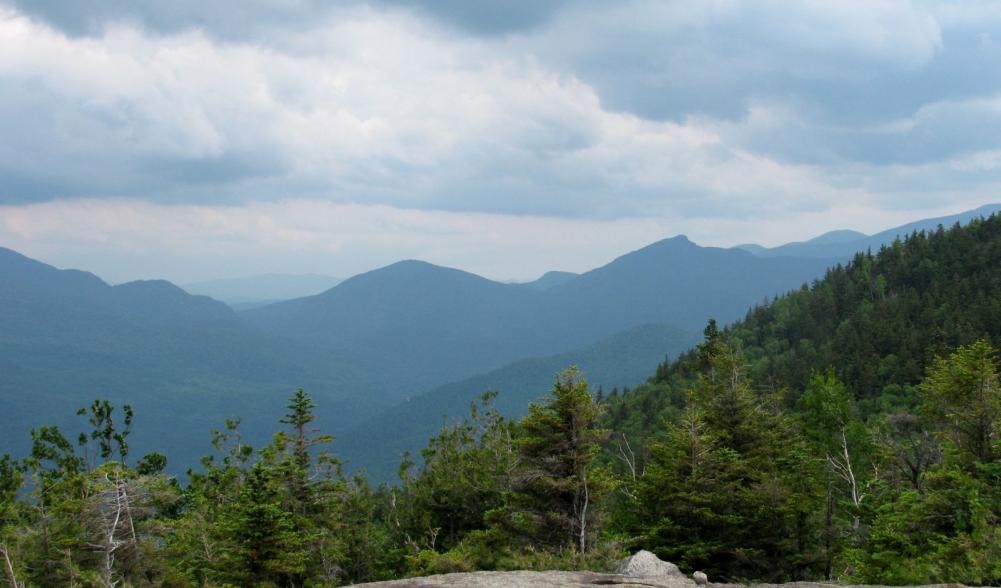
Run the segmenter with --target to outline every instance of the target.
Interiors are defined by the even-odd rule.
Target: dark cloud
[[[509,0],[494,2],[479,2],[467,0],[382,0],[385,4],[405,8],[415,9],[436,19],[475,34],[493,35],[529,31],[546,24],[570,0]]]
[[[264,0],[215,0],[211,1],[189,0],[6,0],[21,12],[57,28],[72,36],[100,35],[109,23],[129,23],[160,33],[172,33],[195,28],[227,38],[255,37],[273,28],[303,26],[341,3],[330,3],[317,0],[298,0],[291,2],[268,2]]]
[[[1001,129],[1001,13],[976,5],[963,15],[934,3],[886,2],[789,3],[776,0],[749,2],[552,0],[485,2],[454,0],[284,1],[206,0],[0,0],[72,37],[48,36],[24,56],[38,60],[26,66],[0,61],[0,125],[14,140],[0,144],[0,203],[88,196],[140,196],[149,200],[224,202],[293,196],[449,210],[603,217],[671,211],[686,215],[724,215],[769,207],[821,209],[836,189],[863,186],[898,202],[910,191],[945,190],[950,182],[972,190],[997,183],[999,163],[986,162],[974,171],[946,163],[996,148]],[[941,177],[929,182],[921,168],[937,167]],[[724,202],[738,192],[750,194],[740,205]],[[762,196],[785,187],[789,193],[765,202]],[[135,25],[140,31],[107,28],[112,23]],[[203,34],[169,36],[193,28]]]
[[[575,11],[554,25],[554,32],[540,41],[537,51],[595,87],[605,107],[654,120],[684,121],[694,115],[738,121],[745,119],[756,102],[794,103],[819,124],[868,125],[911,115],[928,103],[1001,93],[997,64],[1001,62],[1001,14],[955,21],[939,17],[927,4],[854,2],[792,5],[783,2],[727,3],[674,2],[669,4],[634,1],[617,10],[598,7]]]
[[[277,29],[293,29],[314,23],[341,9],[362,7],[387,8],[415,12],[474,35],[495,35],[532,30],[548,22],[569,0],[506,0],[502,2],[478,2],[462,0],[298,0],[287,2],[270,2],[266,0],[168,0],[6,0],[20,11],[49,24],[73,36],[98,35],[109,23],[129,22],[159,33],[172,33],[195,28],[223,38],[245,39],[270,36]]]

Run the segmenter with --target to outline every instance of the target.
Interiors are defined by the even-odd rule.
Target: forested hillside
[[[153,439],[165,437],[173,474],[195,463],[205,427],[242,413],[246,438],[261,442],[268,432],[268,415],[281,405],[281,391],[306,385],[319,401],[318,414],[350,444],[352,466],[387,472],[401,445],[366,443],[371,431],[351,427],[389,409],[381,423],[391,422],[394,414],[427,414],[429,422],[414,423],[412,439],[421,438],[444,417],[463,413],[475,383],[500,388],[513,399],[500,404],[508,415],[520,415],[524,400],[537,396],[523,384],[541,385],[543,369],[536,359],[561,356],[571,364],[573,353],[642,325],[661,324],[698,333],[707,317],[714,316],[723,324],[741,317],[753,305],[823,275],[828,261],[784,256],[761,258],[744,251],[701,247],[680,236],[651,244],[582,275],[554,272],[529,284],[502,284],[464,272],[420,262],[402,262],[352,278],[321,294],[238,314],[206,296],[191,296],[166,281],[146,281],[110,286],[88,272],[57,269],[5,249],[0,256],[0,364],[5,368],[0,388],[11,400],[0,418],[0,440],[19,451],[25,450],[29,425],[44,417],[65,425],[68,417],[50,414],[49,407],[58,403],[79,403],[96,396],[134,404],[144,423],[134,439],[138,448],[151,448]],[[678,350],[652,338],[634,337],[628,346],[635,361],[616,361],[617,368],[593,373],[609,388],[643,380],[648,370],[643,364]],[[521,361],[515,368],[534,372],[496,379],[493,372]],[[400,403],[426,395],[430,401],[419,410]],[[893,358],[879,358],[885,365],[863,369],[886,371]],[[434,390],[465,389],[458,395]],[[558,369],[548,362],[549,376]]]
[[[830,368],[850,388],[865,415],[913,407],[917,401],[917,385],[935,356],[983,338],[997,346],[1001,332],[1001,220],[994,216],[967,225],[913,234],[874,253],[858,253],[850,264],[830,269],[822,280],[751,310],[745,319],[725,329],[724,334],[744,355],[749,376],[760,388],[785,394],[788,406],[797,406],[798,395],[815,371]],[[661,364],[648,384],[633,391],[628,399],[611,399],[612,427],[642,433],[657,424],[657,414],[668,407],[681,405],[683,391],[697,374],[698,355],[694,350],[680,360]]]
[[[1001,515],[1001,391],[997,345],[1001,332],[1001,217],[993,216],[961,227],[916,233],[877,252],[857,255],[851,263],[831,269],[821,281],[752,310],[744,320],[720,331],[713,320],[705,329],[705,341],[677,361],[662,363],[648,383],[624,395],[612,395],[606,401],[605,425],[615,432],[605,458],[618,469],[629,490],[616,509],[618,529],[667,559],[732,577],[768,579],[822,577],[889,584],[946,581],[991,585],[1001,579],[1001,536],[996,532]]]
[[[649,367],[666,358],[673,358],[692,347],[700,338],[694,333],[665,325],[642,325],[622,332],[583,348],[552,356],[522,360],[484,374],[438,387],[367,419],[346,430],[338,442],[338,453],[347,459],[351,470],[363,469],[370,478],[377,481],[394,481],[402,453],[409,451],[415,454],[444,422],[458,422],[468,414],[469,405],[485,391],[498,391],[495,406],[508,418],[521,418],[528,409],[529,404],[538,400],[551,384],[554,376],[567,366],[573,365],[579,367],[595,390],[624,386],[633,386],[644,381]]]

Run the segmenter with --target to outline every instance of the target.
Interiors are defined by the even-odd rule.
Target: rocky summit
[[[672,563],[661,560],[649,551],[639,551],[634,555],[620,561],[614,574],[578,571],[491,571],[446,574],[354,585],[359,588],[430,588],[445,587],[478,588],[583,588],[597,586],[612,586],[658,588],[697,588],[701,583],[687,577]],[[850,585],[807,582],[794,582],[783,584],[753,584],[749,585],[708,583],[709,588],[882,588],[874,586]],[[963,588],[963,584],[935,584],[918,587],[897,587],[902,588]],[[704,574],[697,572],[693,576],[705,578]]]
[[[551,587],[638,586],[658,588],[695,588],[696,584],[682,573],[673,563],[662,561],[649,551],[639,551],[634,555],[620,561],[614,574],[572,571],[524,571],[456,573],[358,585],[370,588],[428,588],[444,586],[478,588],[547,588]]]
[[[479,588],[542,588],[563,587],[580,588],[598,586],[647,587],[660,588],[678,588],[695,586],[694,582],[685,578],[665,577],[633,577],[616,574],[606,574],[587,572],[548,571],[513,571],[509,572],[486,572],[456,573],[355,585],[370,588],[425,588],[448,587]]]

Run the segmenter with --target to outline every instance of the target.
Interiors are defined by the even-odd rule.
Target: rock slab
[[[441,587],[484,588],[554,588],[558,587],[579,588],[592,588],[596,586],[610,586],[656,588],[694,588],[694,583],[683,576],[642,577],[584,572],[548,571],[539,572],[527,571],[510,571],[508,572],[487,572],[455,573],[357,585],[366,588],[437,588]]]

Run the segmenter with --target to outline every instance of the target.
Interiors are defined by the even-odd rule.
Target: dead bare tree
[[[828,454],[827,460],[831,467],[847,484],[851,501],[856,508],[860,507],[866,495],[861,488],[850,456],[848,442],[846,434],[843,428],[840,433],[841,441],[841,454],[837,456]]]
[[[118,555],[128,550],[134,552],[139,540],[135,525],[135,519],[152,510],[145,505],[148,501],[148,493],[140,481],[126,479],[118,468],[103,474],[99,491],[94,494],[90,510],[88,524],[93,534],[98,540],[89,544],[89,548],[103,555],[103,563],[100,571],[104,588],[113,588],[121,581],[115,579],[117,572],[115,564]]]
[[[4,565],[4,573],[7,579],[10,588],[25,588],[25,584],[18,581],[14,569],[10,556],[8,547],[6,543],[0,543],[0,556],[2,556]]]

